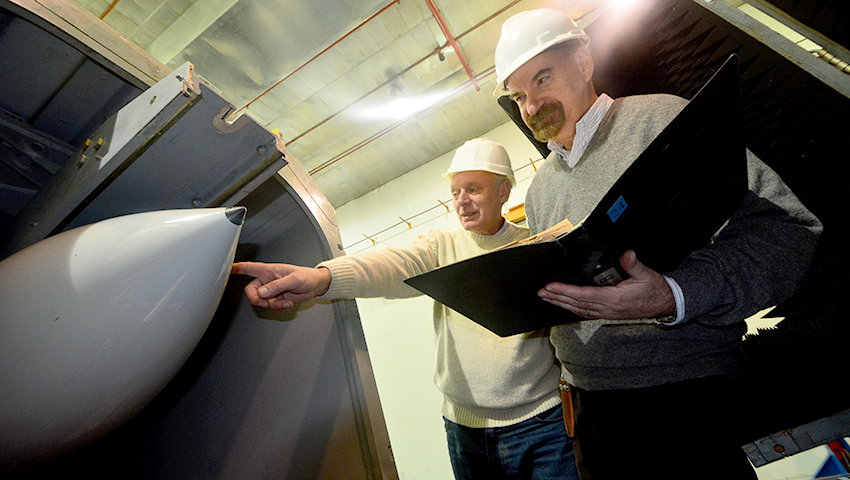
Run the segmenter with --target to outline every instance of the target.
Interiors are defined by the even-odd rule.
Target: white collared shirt
[[[547,145],[550,150],[559,154],[566,163],[571,168],[575,167],[597,130],[603,118],[610,108],[613,103],[613,99],[603,92],[597,99],[586,113],[581,118],[576,124],[576,133],[573,141],[572,150],[568,150],[564,147],[553,140],[550,140]]]

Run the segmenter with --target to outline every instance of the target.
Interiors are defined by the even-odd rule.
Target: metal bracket
[[[212,119],[212,124],[216,131],[222,134],[229,135],[237,132],[250,122],[249,116],[241,115],[231,122],[227,120],[228,116],[236,110],[232,105],[227,105],[218,112]]]
[[[24,119],[13,113],[0,108],[0,139],[43,169],[52,175],[56,173],[65,160],[73,155],[76,149],[62,141],[45,134],[29,126]]]

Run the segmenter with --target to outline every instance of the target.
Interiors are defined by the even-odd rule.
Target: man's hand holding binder
[[[604,319],[619,320],[667,317],[676,313],[674,297],[670,287],[662,275],[646,266],[638,260],[634,251],[630,250],[624,253],[620,259],[621,265],[629,277],[616,285],[610,286],[580,286],[561,283],[549,283],[537,293],[544,301],[568,310],[582,317],[590,319]]]

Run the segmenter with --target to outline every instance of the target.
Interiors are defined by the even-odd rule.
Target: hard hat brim
[[[444,181],[451,183],[452,177],[457,173],[467,172],[474,171],[478,171],[490,173],[500,176],[506,177],[510,182],[512,188],[516,186],[516,180],[513,174],[508,175],[503,172],[496,171],[494,168],[493,170],[482,168],[478,168],[473,170],[467,170],[447,171],[441,175]]]
[[[575,40],[581,41],[583,46],[589,45],[589,37],[582,29],[577,29],[556,37],[545,43],[541,44],[517,57],[508,67],[496,80],[496,87],[493,93],[494,96],[499,97],[506,95],[509,93],[505,84],[506,80],[518,69],[530,60],[546,50],[554,46],[568,41]]]

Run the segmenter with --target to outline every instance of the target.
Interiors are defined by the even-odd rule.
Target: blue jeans
[[[516,425],[492,428],[473,428],[461,426],[444,418],[450,458],[456,480],[499,480],[503,479],[520,480],[578,479],[572,448],[572,441],[567,437],[560,405]]]

